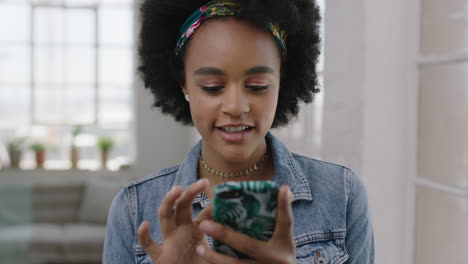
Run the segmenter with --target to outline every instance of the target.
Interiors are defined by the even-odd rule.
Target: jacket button
[[[323,258],[319,250],[318,250],[314,253],[316,253],[316,257],[315,264],[327,264],[327,260],[326,262],[325,258]]]
[[[322,257],[318,257],[316,260],[316,264],[327,264],[327,261]]]

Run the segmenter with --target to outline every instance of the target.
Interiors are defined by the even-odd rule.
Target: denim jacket
[[[295,197],[293,202],[294,228],[294,241],[296,245],[296,258],[298,264],[369,264],[374,263],[374,242],[371,218],[365,188],[362,181],[348,168],[290,153],[282,143],[269,132],[266,138],[273,160],[275,174],[273,180],[280,185],[289,185]],[[161,170],[150,176],[132,183],[119,192],[113,200],[108,217],[103,259],[104,264],[127,263],[152,263],[149,257],[138,243],[136,233],[137,228],[143,220],[148,220],[152,224],[151,233],[152,239],[159,243],[163,241],[156,212],[167,192],[175,185],[181,185],[184,189],[197,180],[197,168],[201,150],[201,141],[188,152],[181,165]],[[199,194],[193,202],[193,212],[196,216],[210,202],[204,194]]]

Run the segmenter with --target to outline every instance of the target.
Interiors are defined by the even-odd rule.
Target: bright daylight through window
[[[101,151],[107,147],[111,147],[107,168],[116,170],[131,163],[133,144],[133,102],[134,64],[133,60],[134,46],[134,0],[5,0],[0,2],[0,86],[0,164],[5,167],[16,158],[11,155],[16,150],[22,151],[19,167],[23,169],[31,169],[36,167],[35,153],[42,147],[46,148],[45,169],[68,169],[74,167],[81,169],[101,169]]]

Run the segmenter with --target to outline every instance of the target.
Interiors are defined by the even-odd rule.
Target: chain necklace
[[[224,178],[236,178],[251,174],[253,172],[258,170],[264,165],[268,152],[269,151],[267,151],[260,160],[256,162],[253,166],[243,171],[232,173],[223,172],[216,170],[212,168],[200,157],[200,161],[201,163],[203,168],[210,173],[217,176]]]

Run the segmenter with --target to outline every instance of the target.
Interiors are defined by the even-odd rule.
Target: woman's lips
[[[233,144],[239,144],[244,142],[248,136],[252,133],[253,129],[251,126],[249,129],[248,129],[238,132],[227,132],[221,128],[218,127],[217,130],[222,139],[227,142]]]

